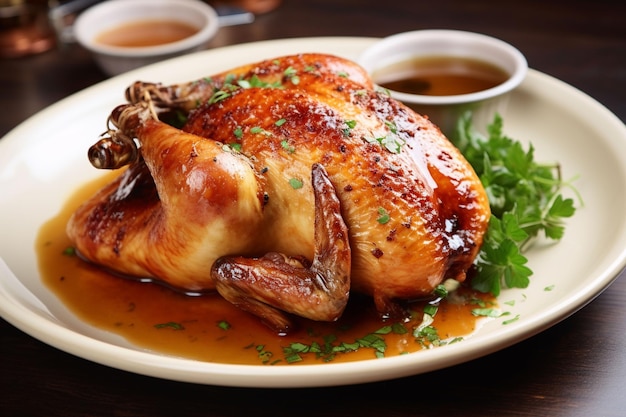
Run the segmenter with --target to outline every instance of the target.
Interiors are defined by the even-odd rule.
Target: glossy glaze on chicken
[[[128,102],[112,111],[109,132],[88,151],[95,167],[113,169],[128,165],[119,178],[79,207],[66,228],[82,257],[123,275],[154,278],[186,291],[217,290],[226,299],[256,315],[281,332],[289,330],[289,313],[317,320],[334,320],[341,315],[352,290],[372,296],[381,314],[398,314],[402,301],[428,296],[445,278],[463,281],[477,254],[490,216],[486,195],[472,168],[434,124],[376,89],[365,72],[351,61],[323,54],[303,54],[272,59],[185,84],[169,86],[137,82],[127,89]],[[182,128],[174,127],[172,120],[182,115]]]

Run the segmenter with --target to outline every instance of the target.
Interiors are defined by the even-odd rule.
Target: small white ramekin
[[[91,52],[95,60],[102,70],[109,75],[115,75],[162,60],[199,50],[204,49],[216,33],[219,27],[218,15],[210,5],[198,0],[109,0],[91,7],[78,16],[74,26],[74,35],[78,43]],[[161,45],[141,47],[119,47],[106,45],[97,42],[96,38],[105,31],[129,23],[145,20],[159,20],[161,19],[174,20],[186,23],[199,29],[197,33],[182,40]]]
[[[510,92],[518,86],[525,78],[528,68],[527,60],[519,50],[504,41],[483,34],[453,30],[418,30],[393,35],[376,42],[361,54],[358,61],[376,81],[376,73],[391,65],[420,57],[447,56],[476,59],[495,65],[508,73],[509,77],[505,82],[492,88],[469,94],[438,96],[412,94],[396,91],[389,91],[392,97],[404,103],[419,113],[427,116],[447,135],[453,135],[459,117],[467,111],[472,111],[474,126],[481,131],[492,121],[496,113],[503,115]]]

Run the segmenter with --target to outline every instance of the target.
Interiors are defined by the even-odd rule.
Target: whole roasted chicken
[[[66,229],[81,256],[118,274],[159,280],[184,291],[217,290],[225,299],[254,314],[280,332],[289,331],[291,314],[322,321],[333,321],[342,314],[352,290],[371,296],[381,315],[401,314],[403,301],[426,297],[445,279],[463,281],[480,247],[490,214],[486,194],[470,165],[434,124],[377,89],[362,68],[343,58],[320,54],[301,54],[268,60],[188,83],[170,86],[138,82],[127,88],[127,102],[113,110],[108,122],[108,131],[89,151],[89,158],[96,168],[115,169],[127,166],[117,179],[100,190],[74,213]]]

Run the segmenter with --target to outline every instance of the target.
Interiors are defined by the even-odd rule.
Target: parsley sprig
[[[493,122],[487,128],[487,137],[474,131],[469,113],[459,119],[456,135],[453,141],[476,171],[487,193],[492,213],[482,247],[476,262],[477,275],[472,279],[472,288],[498,296],[502,287],[515,288],[527,288],[532,272],[523,253],[540,234],[552,240],[560,240],[564,235],[565,219],[573,216],[576,210],[573,199],[562,197],[563,188],[569,188],[575,192],[580,202],[580,197],[570,182],[562,180],[559,164],[539,164],[534,157],[534,148],[530,144],[526,150],[522,143],[504,135],[502,130],[503,122],[500,116],[496,115]]]
[[[288,346],[283,348],[283,354],[287,363],[293,363],[302,361],[304,356],[308,354],[312,354],[326,362],[332,361],[337,354],[353,352],[362,349],[372,349],[376,358],[383,358],[387,347],[384,336],[391,333],[400,334],[404,334],[408,332],[405,326],[400,323],[395,323],[390,325],[386,325],[366,335],[351,342],[345,342],[339,341],[336,335],[332,334],[324,336],[322,343],[314,342],[310,344],[306,344],[298,342],[292,343]]]

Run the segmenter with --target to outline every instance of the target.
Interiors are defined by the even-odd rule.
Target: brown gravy
[[[79,204],[119,173],[112,173],[84,186],[73,195],[58,215],[42,226],[35,244],[43,281],[79,318],[92,325],[122,336],[137,346],[155,352],[204,361],[223,363],[257,365],[266,364],[287,365],[281,349],[295,342],[310,344],[314,342],[323,343],[325,337],[335,335],[339,341],[352,342],[389,324],[378,316],[370,298],[353,296],[343,317],[337,323],[319,323],[306,320],[298,320],[299,329],[288,336],[277,336],[257,319],[233,306],[214,293],[198,296],[185,295],[154,283],[141,282],[112,275],[74,255],[64,253],[72,245],[65,233],[65,226],[71,214]],[[433,323],[442,339],[466,336],[475,330],[479,320],[470,311],[477,306],[472,301],[478,299],[492,305],[495,300],[485,295],[462,288],[460,292],[465,302],[442,301]],[[384,336],[387,346],[385,356],[392,356],[424,349],[412,335],[412,329],[421,322],[424,303],[415,303],[412,307],[418,313],[413,321],[405,324],[409,331],[405,334],[389,334]],[[373,349],[363,348],[357,351],[337,355],[332,362],[342,362],[376,358]],[[307,364],[326,362],[312,354],[307,354],[300,363]]]
[[[436,96],[467,94],[485,90],[496,86],[506,81],[509,77],[506,71],[489,63],[474,59],[443,56],[433,56],[400,62],[380,70],[373,76],[378,85],[389,90],[413,94]]]
[[[197,33],[199,29],[189,24],[173,20],[144,20],[121,25],[100,34],[96,39],[97,42],[108,46],[127,47],[138,47],[153,46],[180,41]]]

